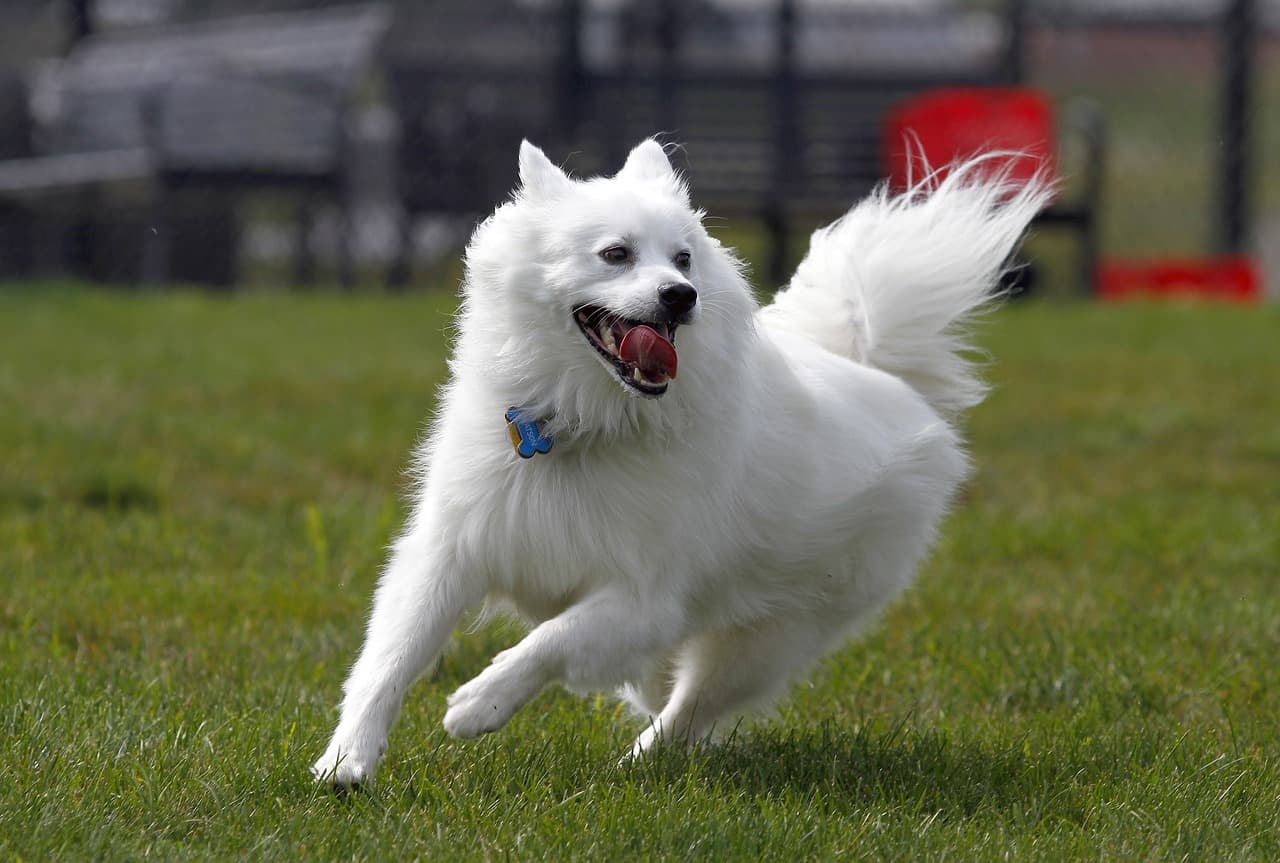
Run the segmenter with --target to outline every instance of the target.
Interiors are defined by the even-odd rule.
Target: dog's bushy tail
[[[980,403],[987,389],[974,368],[966,323],[998,297],[998,284],[1014,250],[1032,218],[1047,204],[1054,190],[1045,179],[1015,183],[1005,174],[990,167],[1005,154],[991,154],[957,165],[940,182],[933,174],[903,194],[893,196],[883,186],[836,222],[813,233],[809,251],[791,281],[759,315],[763,327],[800,334],[835,352],[901,377],[921,393],[936,410],[951,415]]]

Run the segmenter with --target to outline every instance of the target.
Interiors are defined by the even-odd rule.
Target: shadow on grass
[[[160,492],[147,481],[124,475],[98,474],[85,479],[76,495],[77,501],[86,508],[106,511],[123,512],[136,509],[150,511],[158,510],[163,501]]]
[[[953,739],[943,732],[897,728],[883,733],[823,726],[808,731],[759,730],[690,754],[669,751],[657,753],[630,768],[641,783],[668,786],[694,777],[706,784],[765,799],[792,792],[813,800],[821,798],[861,808],[906,807],[947,816],[966,817],[983,809],[1014,810],[1027,815],[1051,804],[1060,817],[1064,814],[1063,799],[1080,780],[1079,766],[1051,756],[1033,760],[1020,745],[1004,749],[977,741]]]

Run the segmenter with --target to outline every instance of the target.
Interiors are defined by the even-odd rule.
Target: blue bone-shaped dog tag
[[[519,408],[513,407],[504,414],[508,424],[508,432],[513,446],[517,454],[522,458],[528,459],[539,453],[545,454],[549,453],[554,442],[553,438],[542,434],[540,421],[528,418]]]

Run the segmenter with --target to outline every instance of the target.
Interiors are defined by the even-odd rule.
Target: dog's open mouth
[[[665,393],[669,381],[677,377],[677,355],[673,344],[677,324],[626,319],[602,307],[587,305],[574,310],[574,320],[595,349],[614,369],[623,383],[644,395],[659,396]]]

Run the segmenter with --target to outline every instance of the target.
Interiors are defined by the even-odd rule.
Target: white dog
[[[443,726],[459,739],[494,731],[551,682],[579,691],[615,689],[650,720],[632,750],[699,741],[783,691],[794,677],[841,643],[909,583],[968,468],[951,416],[981,400],[984,389],[966,358],[961,324],[988,301],[1010,252],[1049,194],[1043,183],[1012,187],[968,163],[935,185],[895,199],[881,190],[814,238],[790,285],[768,307],[758,308],[734,255],[711,238],[658,142],[636,146],[616,177],[574,181],[526,141],[519,152],[519,192],[477,228],[467,250],[459,333],[437,420],[421,448],[422,481],[415,509],[378,585],[364,648],[345,685],[340,722],[314,773],[319,781],[348,787],[371,779],[407,689],[438,655],[463,613],[484,603],[510,608],[533,624],[529,634],[451,696]]]

